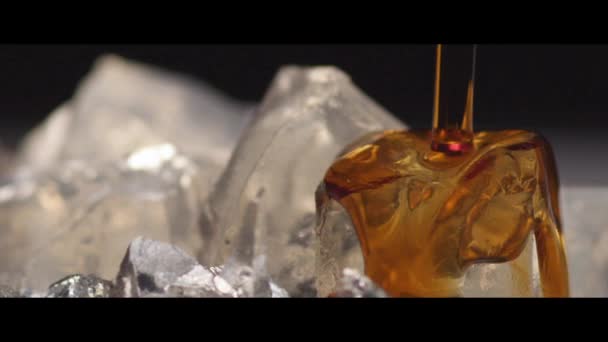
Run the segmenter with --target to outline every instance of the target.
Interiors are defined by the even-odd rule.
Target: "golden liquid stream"
[[[458,83],[451,80],[441,86],[442,50],[446,48],[439,45],[433,125],[432,130],[396,131],[382,132],[369,141],[356,146],[336,160],[326,174],[321,188],[325,197],[336,201],[348,212],[356,231],[362,249],[366,274],[392,296],[405,297],[447,297],[458,296],[462,282],[468,268],[477,263],[501,263],[515,260],[523,251],[531,237],[535,237],[542,292],[546,297],[564,297],[569,295],[568,274],[558,200],[558,180],[552,148],[540,135],[528,131],[512,130],[473,133],[473,76],[466,80],[463,118],[460,127],[451,126],[444,116],[449,114],[440,107],[441,92]]]
[[[441,45],[437,46],[435,90],[434,104],[433,108],[432,145],[433,150],[450,154],[467,153],[473,147],[472,142],[474,136],[473,125],[474,82],[476,58],[476,46],[445,46]],[[462,121],[459,127],[454,121],[450,119],[461,110],[463,110]],[[466,90],[466,94],[462,94],[462,90]]]

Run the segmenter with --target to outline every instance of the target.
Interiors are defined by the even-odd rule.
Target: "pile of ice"
[[[238,102],[199,82],[113,56],[102,57],[71,99],[52,113],[46,121],[27,136],[9,167],[3,158],[0,191],[0,297],[25,296],[69,297],[315,297],[315,189],[332,161],[345,146],[367,133],[387,129],[402,129],[407,127],[359,90],[345,73],[333,67],[285,67],[279,71],[262,102],[256,105]],[[572,265],[587,264],[589,272],[575,275],[595,279],[595,287],[574,281],[574,295],[608,295],[606,253],[583,251],[585,244],[608,244],[607,235],[594,225],[607,221],[596,220],[589,225],[599,235],[591,240],[579,238],[583,225],[570,227],[576,232],[576,255],[570,255]],[[345,269],[334,295],[348,297],[384,297],[383,292],[357,270]],[[565,199],[565,215],[585,215],[586,206],[574,201],[571,209]],[[581,199],[598,194],[566,188],[566,195]],[[584,262],[588,257],[601,266]],[[575,225],[571,217],[565,223]]]

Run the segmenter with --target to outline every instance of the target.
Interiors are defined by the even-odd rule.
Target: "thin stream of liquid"
[[[472,140],[474,135],[473,128],[473,118],[476,59],[476,45],[453,46],[439,44],[437,47],[435,89],[431,148],[436,151],[451,154],[460,154],[469,152],[473,147]],[[462,123],[458,123],[458,118],[462,118]]]

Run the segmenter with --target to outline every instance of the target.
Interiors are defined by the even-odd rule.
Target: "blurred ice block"
[[[316,67],[312,68],[286,67],[279,72],[258,111],[254,121],[244,132],[227,168],[224,172],[212,197],[205,217],[207,234],[214,235],[215,228],[219,230],[201,258],[207,263],[223,264],[230,256],[251,265],[255,257],[265,256],[267,270],[272,280],[288,291],[291,296],[314,296],[314,272],[315,254],[313,245],[315,217],[315,190],[326,170],[343,147],[368,132],[390,129],[398,129],[406,127],[359,90],[343,72],[333,67]]]
[[[335,292],[330,297],[345,298],[383,298],[387,297],[386,293],[369,279],[367,276],[360,274],[357,270],[347,268],[342,271],[342,276]]]
[[[608,187],[604,186],[590,187],[566,186],[562,188],[561,202],[564,231],[566,242],[566,247],[569,266],[571,293],[572,297],[608,297]]]
[[[181,76],[114,56],[110,55],[99,59],[91,73],[83,80],[73,98],[52,113],[45,123],[29,134],[22,145],[19,157],[19,164],[35,172],[50,169],[57,161],[74,159],[102,161],[115,161],[139,148],[166,143],[171,143],[197,163],[214,165],[221,169],[228,160],[246,120],[247,106],[226,97],[210,87]]]
[[[103,278],[113,278],[130,240],[139,235],[174,244],[195,255],[200,247],[201,239],[198,223],[200,203],[206,197],[228,160],[242,129],[247,124],[247,106],[227,98],[209,87],[183,77],[114,56],[107,56],[100,59],[91,73],[85,78],[72,99],[53,112],[45,122],[28,135],[18,151],[16,171],[0,184],[0,281],[20,288],[45,289],[51,282],[71,274],[94,274]]]
[[[12,151],[11,151],[3,145],[1,141],[0,142],[0,182],[4,178],[10,173],[13,166],[14,157]]]

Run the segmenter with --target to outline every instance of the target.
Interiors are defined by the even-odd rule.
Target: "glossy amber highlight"
[[[366,274],[394,297],[450,297],[458,295],[467,268],[476,263],[498,263],[512,261],[518,257],[533,234],[536,242],[543,295],[549,297],[564,297],[569,295],[568,274],[558,204],[558,181],[551,147],[541,136],[527,131],[511,131],[481,132],[474,135],[470,153],[450,154],[432,150],[433,131],[389,131],[370,136],[352,147],[330,167],[321,186],[322,196],[338,201],[348,213],[356,230],[363,254]]]

